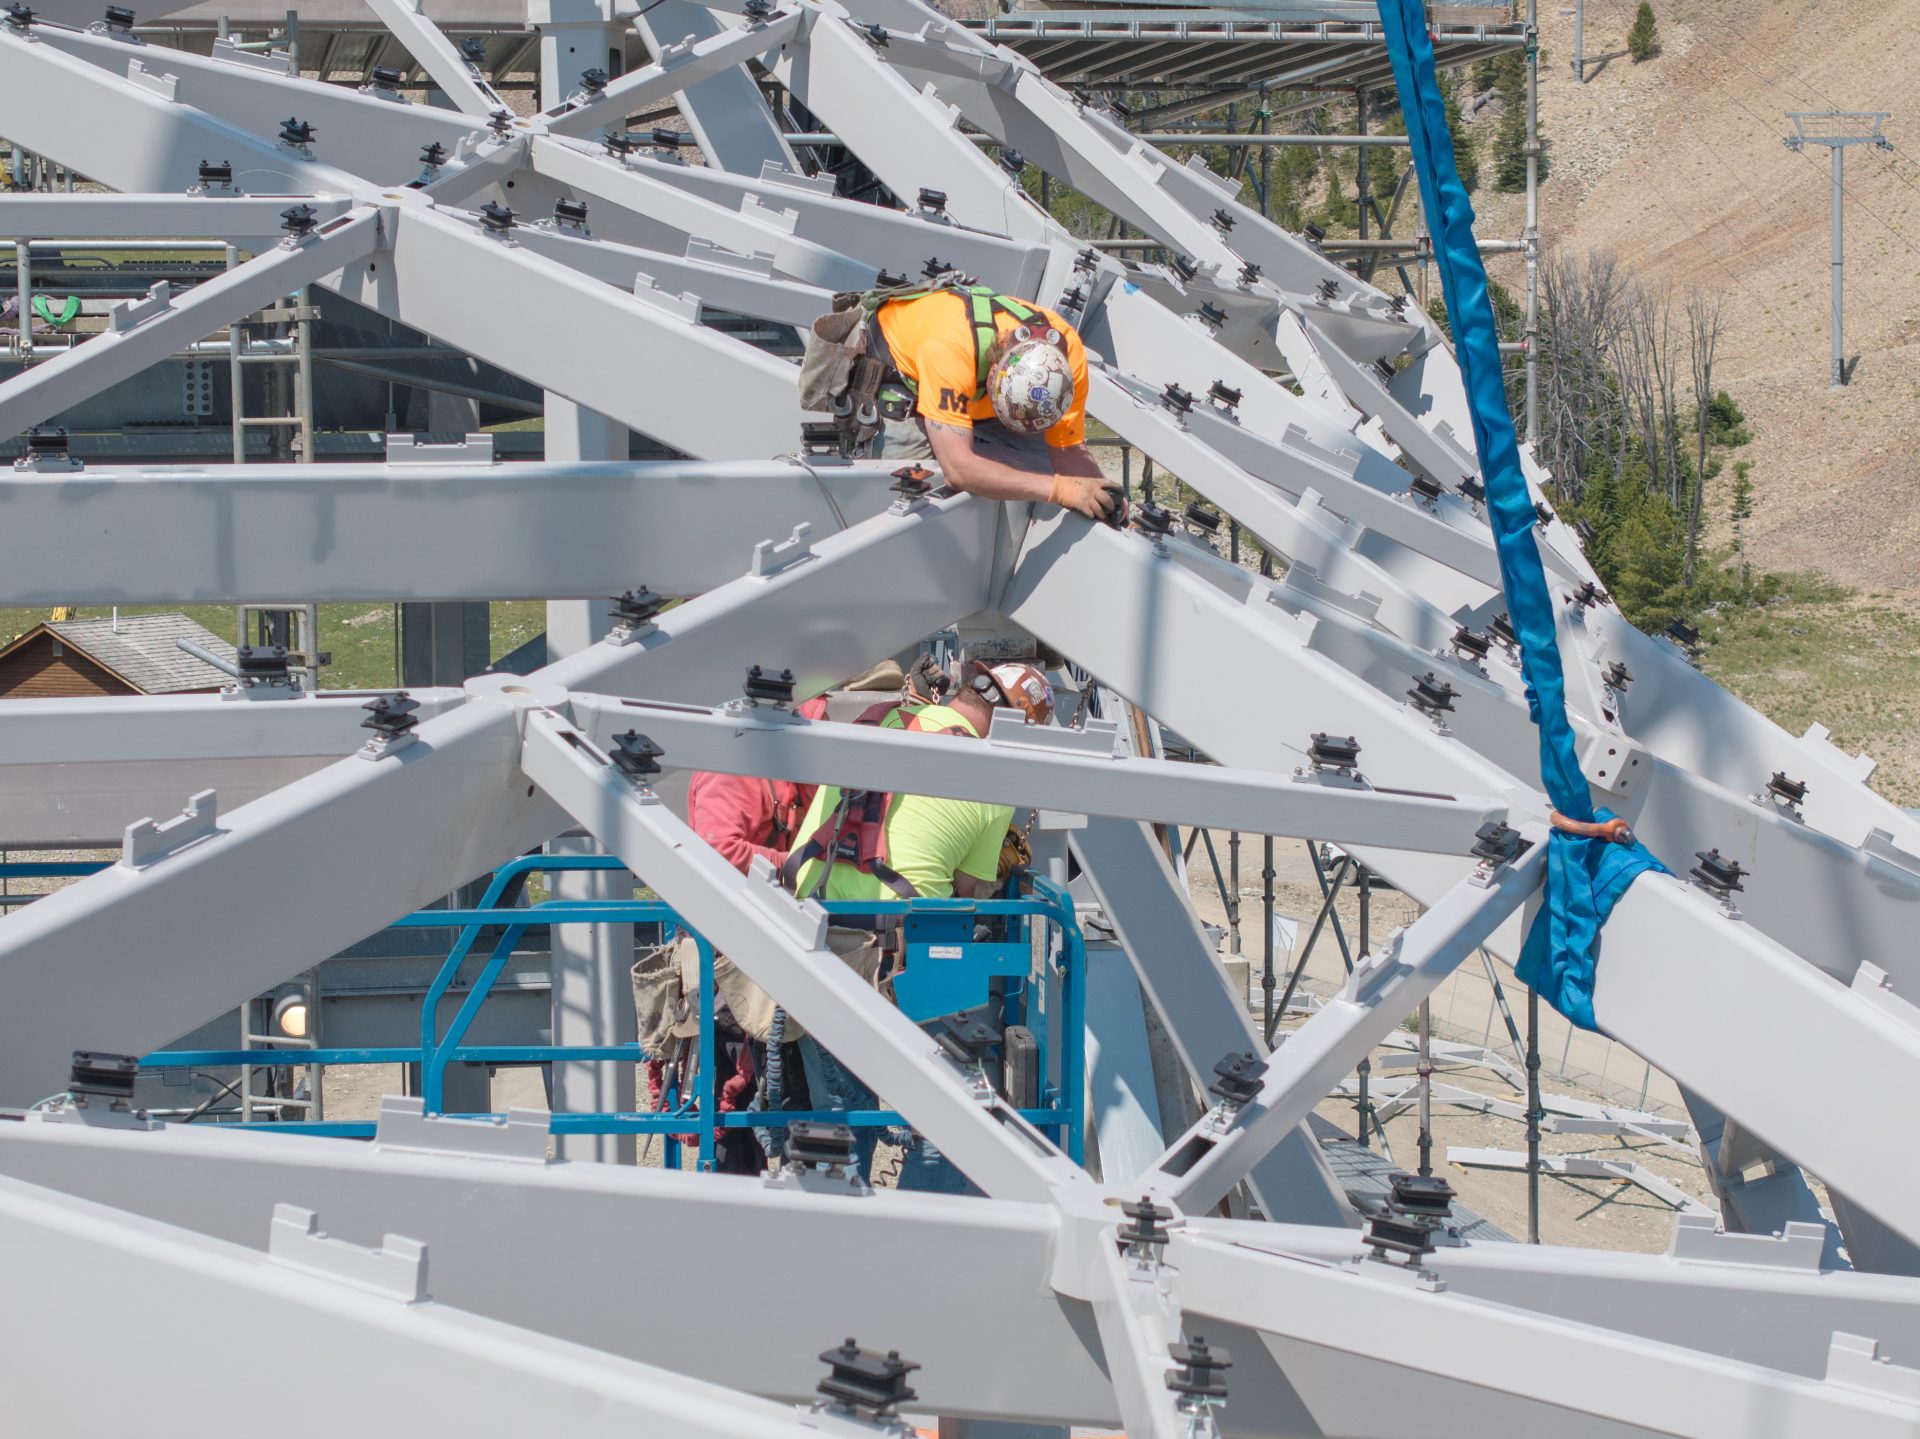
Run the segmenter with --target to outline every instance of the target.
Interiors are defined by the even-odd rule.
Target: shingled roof
[[[230,682],[230,676],[181,650],[174,641],[183,638],[231,662],[237,657],[234,646],[181,613],[156,613],[46,622],[44,627],[64,644],[90,658],[145,694],[161,694],[214,690]]]

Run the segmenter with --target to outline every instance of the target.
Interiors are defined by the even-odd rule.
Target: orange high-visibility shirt
[[[913,299],[887,302],[875,316],[898,371],[917,385],[916,411],[927,421],[970,430],[974,422],[993,419],[991,403],[984,395],[974,398],[978,371],[968,299],[954,292],[941,292]],[[1084,443],[1088,379],[1085,350],[1077,331],[1052,310],[1022,301],[1064,336],[1074,385],[1073,400],[1061,420],[1044,433],[1048,446],[1063,448]],[[995,309],[997,333],[1004,335],[1019,324],[1011,314]]]

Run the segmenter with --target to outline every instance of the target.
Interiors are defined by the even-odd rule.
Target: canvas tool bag
[[[671,944],[653,947],[640,956],[633,967],[633,984],[641,1050],[650,1058],[665,1056],[673,1046],[698,1034],[699,950],[691,936],[682,936]],[[742,1030],[753,1040],[764,1043],[769,1036],[775,1001],[724,955],[716,953],[714,961],[715,1002],[724,1004]],[[868,985],[877,985],[882,963],[881,935],[869,930],[830,927],[826,938],[832,951]],[[804,1035],[805,1029],[789,1015],[783,1028],[788,1043]]]

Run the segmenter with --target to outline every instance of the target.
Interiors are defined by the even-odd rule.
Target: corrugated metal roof
[[[1107,89],[1201,85],[1221,89],[1265,85],[1272,89],[1390,88],[1394,81],[1376,8],[1367,4],[1348,16],[1339,5],[1272,8],[1021,8],[966,25],[988,39],[1020,51],[1059,84]],[[1438,64],[1451,68],[1525,43],[1524,26],[1501,22],[1498,10],[1472,5],[1434,14],[1432,21]]]
[[[229,682],[230,676],[177,648],[176,639],[186,639],[229,661],[236,659],[235,647],[181,613],[158,613],[51,622],[46,627],[64,643],[119,675],[144,693],[163,694],[216,689]]]

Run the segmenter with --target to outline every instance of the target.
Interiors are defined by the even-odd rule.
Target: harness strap
[[[880,308],[891,302],[918,299],[941,293],[951,293],[964,304],[974,345],[975,375],[974,401],[984,396],[990,367],[990,354],[999,337],[995,314],[1004,312],[1023,325],[1039,317],[1039,312],[1016,299],[1002,295],[987,285],[932,282],[905,290],[878,292],[881,301],[872,307],[873,331],[878,332],[877,316]],[[898,386],[917,399],[918,382],[901,373],[896,366],[889,366],[886,383]]]

